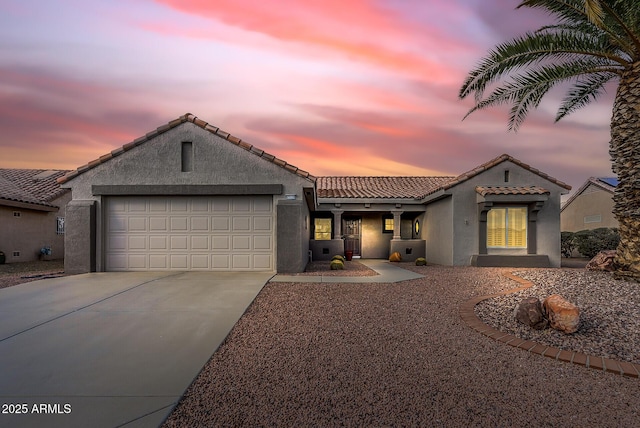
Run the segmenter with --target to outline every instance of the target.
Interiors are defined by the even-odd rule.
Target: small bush
[[[335,260],[339,260],[344,263],[345,261],[345,257],[341,255],[335,255],[332,257],[332,261]]]
[[[425,258],[420,257],[415,260],[415,265],[418,266],[426,266],[427,264],[427,262]]]
[[[330,266],[331,270],[340,270],[344,269],[344,263],[340,260],[335,259],[337,260],[332,260]]]
[[[567,258],[571,257],[572,253],[576,248],[575,237],[575,233],[571,232],[561,232],[561,253],[563,257]]]
[[[613,250],[617,248],[620,238],[616,228],[600,228],[596,229],[579,231],[574,234],[574,240],[577,250],[584,256],[588,258],[592,258],[601,251],[606,250]]]

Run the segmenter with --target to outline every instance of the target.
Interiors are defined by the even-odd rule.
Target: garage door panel
[[[106,270],[274,270],[274,230],[272,196],[169,197],[149,196],[145,197],[112,197],[107,200],[105,251]]]

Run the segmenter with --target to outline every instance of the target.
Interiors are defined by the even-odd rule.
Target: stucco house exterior
[[[384,258],[398,250],[406,261],[425,256],[430,263],[452,265],[507,266],[560,266],[560,195],[568,192],[571,187],[505,154],[457,177],[316,177],[190,114],[185,115],[58,179],[62,187],[72,191],[72,199],[67,208],[65,272],[74,273],[94,271],[161,270],[258,270],[284,272],[302,272],[310,258],[319,261],[350,250],[355,257]]]
[[[563,205],[561,209],[561,231],[574,232],[585,230],[590,230],[604,227],[611,228],[618,228],[618,223],[613,213],[614,202],[613,197],[618,182],[617,178],[611,177],[590,177]]]
[[[71,197],[71,191],[60,188],[56,180],[70,171],[63,170],[24,169],[0,169],[0,250],[4,255],[5,263],[35,261],[41,256],[41,249],[48,248],[52,251],[48,258],[55,259],[62,259],[64,254],[65,208]]]

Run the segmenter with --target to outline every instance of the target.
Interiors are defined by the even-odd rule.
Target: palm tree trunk
[[[617,266],[616,277],[634,279],[640,281],[640,62],[636,62],[622,77],[619,84],[614,104],[611,125],[611,135],[610,150],[613,172],[617,174],[619,183],[614,194],[614,208],[613,212],[619,223],[620,243],[617,250],[616,261]]]

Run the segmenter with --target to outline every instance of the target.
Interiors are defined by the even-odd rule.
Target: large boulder
[[[548,318],[551,327],[562,332],[569,334],[576,332],[578,330],[580,319],[580,311],[578,307],[564,299],[563,297],[557,294],[555,294],[546,298],[543,303],[543,308]]]
[[[600,252],[587,263],[586,268],[587,270],[591,270],[608,271],[610,272],[615,270],[614,260],[616,255],[616,250],[605,250]]]
[[[542,304],[538,298],[534,297],[529,297],[522,300],[516,307],[514,313],[516,319],[520,322],[535,329],[540,330],[544,329],[548,327],[548,322]]]

